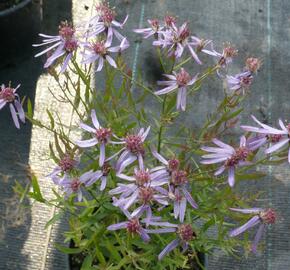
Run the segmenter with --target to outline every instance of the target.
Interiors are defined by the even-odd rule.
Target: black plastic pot
[[[37,33],[39,32],[41,24],[41,9],[40,0],[37,1],[33,0],[23,0],[18,4],[0,12],[0,67],[2,67],[10,64],[14,64],[25,57],[32,55],[32,45],[37,39]]]

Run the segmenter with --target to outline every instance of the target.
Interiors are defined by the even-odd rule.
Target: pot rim
[[[33,1],[31,0],[24,0],[22,1],[18,4],[2,11],[0,11],[0,17],[3,17],[15,12],[24,7],[31,2]]]

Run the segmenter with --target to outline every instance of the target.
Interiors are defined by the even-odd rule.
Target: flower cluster
[[[98,61],[98,66],[97,71],[102,70],[105,61],[116,69],[117,65],[111,54],[114,53],[121,53],[130,46],[126,37],[122,36],[115,28],[122,28],[127,21],[128,15],[122,23],[117,22],[115,19],[116,14],[114,10],[110,8],[108,4],[104,2],[100,2],[96,7],[97,15],[90,19],[89,22],[85,23],[85,26],[74,27],[66,21],[61,23],[59,27],[59,34],[56,36],[41,34],[38,35],[44,38],[42,43],[32,45],[35,47],[51,45],[49,47],[34,56],[37,57],[45,54],[49,54],[44,67],[47,68],[54,64],[56,60],[64,56],[64,58],[60,60],[62,62],[61,73],[67,69],[69,63],[73,58],[75,61],[75,51],[80,50],[83,58],[82,63],[85,64],[90,64]],[[114,46],[112,45],[114,35],[121,44]]]
[[[77,126],[83,133],[81,139],[72,139],[69,132],[76,128],[74,123],[64,129],[61,119],[54,121],[52,113],[47,110],[50,120],[49,126],[33,117],[30,103],[26,117],[20,98],[16,92],[20,85],[14,87],[2,85],[0,91],[0,110],[8,104],[15,126],[20,129],[20,121],[24,123],[26,118],[34,124],[53,132],[55,143],[49,143],[50,156],[57,164],[47,176],[60,188],[52,201],[44,199],[34,178],[32,190],[27,196],[48,204],[60,206],[60,211],[67,210],[77,216],[79,230],[77,234],[76,246],[81,239],[84,249],[94,262],[95,241],[87,241],[87,237],[98,234],[100,243],[99,257],[109,261],[107,265],[115,267],[108,255],[114,248],[114,258],[124,254],[122,244],[128,249],[134,243],[139,251],[145,243],[155,240],[165,246],[158,256],[158,268],[167,269],[172,260],[161,260],[175,248],[188,253],[207,249],[207,229],[216,224],[226,224],[218,227],[219,237],[210,242],[223,246],[228,237],[236,237],[252,227],[259,225],[251,250],[255,253],[263,232],[267,226],[276,222],[276,213],[273,209],[261,208],[251,208],[241,209],[242,201],[235,193],[235,183],[248,177],[246,171],[258,164],[263,164],[270,156],[260,156],[260,149],[265,148],[265,153],[280,156],[281,160],[290,162],[290,125],[279,120],[280,129],[269,126],[252,117],[257,126],[244,125],[240,126],[246,133],[240,136],[238,146],[226,141],[225,131],[230,128],[229,121],[235,121],[242,109],[234,110],[243,99],[261,65],[261,60],[253,57],[247,59],[242,72],[232,76],[228,75],[228,69],[238,51],[230,43],[225,43],[220,53],[214,47],[213,41],[192,36],[188,21],[180,24],[175,17],[167,15],[163,20],[153,19],[148,20],[148,27],[132,30],[147,39],[151,37],[162,67],[165,79],[155,82],[160,88],[155,91],[132,77],[129,69],[122,57],[123,51],[129,47],[129,42],[121,32],[129,16],[125,16],[120,23],[117,19],[117,12],[105,2],[101,1],[95,6],[96,14],[89,20],[76,26],[64,21],[60,24],[58,35],[53,36],[42,34],[43,42],[34,47],[48,46],[35,56],[48,55],[44,66],[51,69],[60,63],[60,73],[53,72],[54,78],[64,80],[63,86],[58,84],[64,94],[63,101],[71,104],[78,118]],[[204,79],[217,72],[218,77],[227,82],[230,92],[225,91],[225,97],[218,107],[216,114],[209,117],[200,132],[176,121],[183,114],[174,110],[175,98],[158,96],[176,93],[176,110],[181,111],[188,109],[187,103],[188,95],[200,89]],[[224,222],[227,214],[233,217],[238,214],[247,214],[251,217],[242,225],[224,234],[224,226],[232,226]],[[91,85],[93,63],[97,72],[106,67],[105,93]],[[146,94],[151,94],[162,106],[160,116],[143,109]],[[202,60],[205,55],[214,59],[214,64],[202,71]],[[132,94],[130,90],[133,82],[147,93]],[[113,244],[109,243],[104,249],[109,249],[102,253],[102,238],[107,244],[114,235],[117,241]],[[168,234],[167,244],[151,234]],[[175,133],[169,126],[174,122],[183,127]],[[193,73],[190,64],[199,65],[199,74]],[[78,77],[76,81],[67,72],[62,75],[69,68]],[[125,242],[122,234],[124,230],[135,238],[128,237]],[[225,250],[232,250],[232,241],[228,241]],[[120,234],[109,232],[123,229]],[[196,155],[201,156],[201,161],[196,161]],[[172,269],[183,267],[178,263]],[[127,269],[126,261],[121,267]],[[158,150],[154,149],[153,144],[158,145]],[[222,206],[217,205],[224,199]],[[80,88],[85,85],[85,92]],[[75,231],[68,237],[76,235]],[[221,176],[226,174],[226,180]],[[54,217],[50,222],[58,219]]]

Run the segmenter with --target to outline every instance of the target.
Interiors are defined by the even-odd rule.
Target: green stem
[[[162,136],[163,130],[164,128],[163,123],[163,119],[162,119],[164,115],[165,109],[165,107],[167,96],[166,94],[163,100],[162,109],[160,116],[160,126],[158,134],[158,146],[157,150],[159,154],[161,150]]]

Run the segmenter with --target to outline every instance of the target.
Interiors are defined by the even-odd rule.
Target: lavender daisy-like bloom
[[[234,237],[259,224],[259,227],[256,234],[251,248],[254,253],[256,253],[258,244],[267,225],[274,224],[276,220],[276,214],[274,210],[272,209],[253,208],[245,209],[229,208],[233,211],[239,212],[245,214],[254,214],[254,216],[247,222],[243,225],[233,230],[229,233],[230,237]]]
[[[143,228],[140,218],[143,212],[137,213],[139,214],[133,217],[126,209],[121,208],[121,209],[127,218],[128,220],[126,221],[114,224],[107,227],[107,230],[112,231],[118,230],[121,229],[126,229],[128,233],[132,234],[136,234],[140,236],[144,242],[148,242],[150,239],[150,237],[147,231],[147,229]],[[155,232],[151,230],[150,233],[154,233]]]
[[[114,36],[120,41],[124,39],[124,36],[119,33],[116,28],[118,28],[122,29],[128,18],[128,14],[125,18],[123,22],[119,22],[115,20],[116,14],[115,10],[109,7],[109,4],[103,1],[96,6],[96,10],[98,14],[89,20],[88,25],[88,30],[87,37],[94,37],[104,32],[106,33],[108,45],[112,43],[113,36]]]
[[[139,203],[142,205],[132,213],[132,217],[136,215],[140,212],[146,210],[147,214],[147,219],[151,219],[152,214],[150,206],[153,201],[155,201],[163,205],[168,205],[168,203],[165,196],[157,193],[155,188],[162,185],[169,183],[169,178],[168,173],[162,171],[156,170],[156,168],[150,169],[140,169],[134,168],[134,176],[129,176],[122,174],[117,174],[117,177],[127,181],[131,181],[131,184],[121,184],[119,183],[117,187],[109,192],[110,196],[111,195],[121,194],[120,198],[114,202],[114,205],[122,208],[127,209],[135,203]]]
[[[78,201],[82,201],[83,196],[81,188],[82,184],[83,185],[87,187],[91,185],[95,181],[94,179],[98,178],[98,172],[94,172],[91,170],[87,172],[78,177],[71,177],[66,174],[65,173],[64,177],[53,176],[52,179],[54,183],[62,187],[65,193],[65,197],[67,198],[73,193],[77,194],[77,197]]]
[[[177,110],[180,110],[185,111],[186,107],[186,101],[187,87],[192,85],[196,82],[198,75],[198,73],[196,76],[192,77],[186,72],[184,68],[181,68],[180,72],[178,73],[174,71],[173,70],[173,75],[165,74],[163,75],[166,77],[171,80],[165,81],[158,81],[157,84],[165,86],[166,87],[154,93],[157,95],[160,95],[165,94],[178,90],[177,97],[177,101],[176,106]]]
[[[57,166],[55,167],[51,173],[46,176],[49,177],[53,177],[59,174],[65,173],[64,174],[68,173],[72,170],[78,165],[79,161],[75,159],[74,158],[72,154],[70,154],[66,153],[59,161]]]
[[[159,25],[161,24],[159,22],[157,19],[153,19],[151,20],[147,20],[150,26],[151,27],[139,29],[136,29],[132,30],[136,33],[142,34],[144,38],[145,39],[149,38],[149,37],[154,35],[155,38],[158,39],[158,35],[162,30],[164,27]]]
[[[236,56],[238,52],[235,48],[228,43],[224,46],[222,53],[220,53],[214,50],[213,45],[212,46],[211,50],[204,49],[203,52],[218,58],[218,64],[222,67],[227,67],[227,65],[231,63],[234,56]]]
[[[39,34],[39,36],[43,37],[43,43],[39,44],[35,44],[32,46],[36,47],[49,45],[50,47],[35,55],[35,58],[47,53],[51,53],[47,60],[44,66],[46,69],[50,66],[59,58],[65,55],[65,57],[62,65],[61,72],[63,72],[68,68],[68,64],[72,57],[74,52],[78,49],[78,41],[75,36],[75,29],[70,25],[66,22],[61,22],[59,29],[59,35],[54,36],[42,34]]]
[[[268,154],[269,154],[276,151],[280,149],[286,145],[289,147],[288,145],[290,140],[290,125],[289,123],[286,127],[285,125],[281,119],[279,119],[279,125],[281,129],[282,130],[274,128],[262,123],[257,119],[253,116],[252,115],[253,120],[261,127],[256,127],[244,125],[240,127],[246,131],[247,131],[265,135],[266,136],[261,138],[261,144],[262,142],[266,143],[268,141],[273,143],[274,144],[264,151]],[[290,164],[290,150],[289,148],[288,155],[288,161]]]
[[[126,138],[121,138],[119,144],[125,144],[125,147],[124,147],[118,152],[110,158],[110,159],[120,154],[120,155],[117,161],[116,166],[117,174],[119,174],[128,166],[138,159],[139,167],[140,169],[144,169],[144,164],[143,160],[145,152],[144,146],[144,142],[150,130],[150,125],[145,131],[142,127],[137,134],[130,134],[125,137]]]
[[[17,90],[20,86],[20,84],[15,88],[9,87],[11,86],[5,87],[4,83],[1,85],[0,98],[0,110],[7,104],[9,104],[9,108],[15,125],[19,130],[20,126],[18,118],[19,118],[21,122],[25,123],[25,114],[22,106],[20,100],[19,96],[16,92]]]
[[[241,90],[242,90],[242,93],[245,94],[245,91],[248,90],[253,80],[253,77],[251,72],[250,71],[246,71],[241,73],[234,75],[236,76],[230,76],[228,75],[226,76],[228,85],[230,90],[231,90],[234,92]]]
[[[191,225],[189,224],[181,224],[179,225],[167,223],[169,224],[163,224],[167,227],[174,229],[177,235],[177,238],[170,242],[162,251],[158,256],[158,260],[162,260],[162,258],[174,249],[180,245],[183,249],[183,253],[184,252],[188,249],[189,243],[191,241],[195,239],[196,238],[196,234],[193,230]]]
[[[154,157],[163,164],[163,166],[159,166],[159,170],[163,170],[165,174],[167,172],[170,176],[174,171],[178,170],[180,164],[179,160],[175,158],[167,160],[168,159],[166,159],[154,149],[152,148],[151,150]]]
[[[237,149],[229,145],[224,143],[217,139],[213,139],[213,143],[219,147],[207,147],[205,146],[200,149],[210,153],[202,156],[203,160],[200,162],[203,164],[207,164],[224,163],[215,173],[216,176],[222,174],[227,168],[228,172],[228,182],[231,187],[233,187],[235,182],[235,171],[236,167],[247,165],[250,163],[246,161],[248,156],[253,149],[249,146],[244,135],[240,139],[240,145]]]
[[[162,194],[168,197],[169,200],[173,201],[173,211],[175,219],[180,219],[178,220],[182,223],[184,220],[187,204],[188,202],[192,208],[197,209],[198,205],[197,204],[188,190],[188,183],[187,174],[185,171],[181,170],[177,170],[172,172],[171,176],[170,183],[168,186],[168,190],[167,190],[162,187],[156,187],[156,191],[157,190]]]
[[[116,143],[112,141],[111,140],[112,132],[110,128],[105,128],[101,127],[97,118],[95,110],[91,110],[91,117],[94,127],[91,127],[83,123],[80,124],[80,127],[85,130],[89,132],[94,136],[92,139],[84,140],[79,140],[75,142],[78,146],[83,148],[95,146],[95,145],[99,144],[100,152],[99,161],[99,165],[101,168],[104,164],[106,158],[105,155],[105,148],[106,144],[111,143]]]
[[[196,53],[192,47],[196,47],[201,43],[197,42],[197,38],[193,36],[190,36],[190,31],[188,25],[188,23],[184,23],[181,27],[177,27],[173,21],[168,29],[164,31],[160,31],[161,34],[158,40],[154,41],[153,44],[155,46],[160,46],[163,48],[168,48],[168,51],[169,55],[173,55],[177,58],[181,57],[186,47],[188,49],[191,54],[193,58],[198,64],[202,64]]]
[[[84,64],[88,64],[93,63],[97,61],[98,62],[98,66],[96,70],[97,72],[102,70],[102,69],[104,65],[104,61],[107,61],[112,67],[117,68],[117,65],[115,61],[110,55],[110,53],[116,53],[121,52],[129,47],[129,44],[126,38],[124,38],[119,46],[111,47],[110,43],[107,39],[106,43],[105,41],[98,41],[91,43],[87,43],[84,47],[86,50],[83,55],[83,59],[82,63]]]

